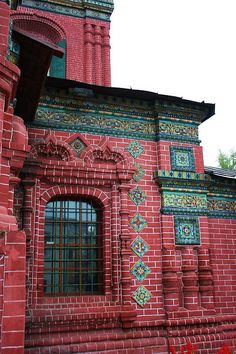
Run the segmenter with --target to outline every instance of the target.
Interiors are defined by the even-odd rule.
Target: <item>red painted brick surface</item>
[[[66,77],[67,79],[108,86],[111,86],[110,61],[110,35],[109,37],[110,26],[109,22],[88,18],[84,19],[47,12],[23,7],[19,7],[16,12],[12,14],[13,22],[16,26],[40,36],[57,44],[59,40],[66,39]]]
[[[136,183],[133,178],[133,159],[126,149],[131,139],[97,136],[89,134],[78,135],[89,147],[80,155],[81,161],[76,160],[76,154],[68,145],[76,136],[72,133],[58,131],[50,135],[57,147],[55,155],[37,156],[37,149],[29,151],[27,132],[21,119],[15,116],[9,104],[14,97],[20,70],[6,60],[9,10],[5,3],[0,2],[0,15],[2,19],[0,29],[0,199],[0,337],[1,353],[107,353],[168,353],[169,344],[179,348],[189,340],[197,346],[200,354],[215,354],[226,341],[233,351],[236,347],[235,333],[236,319],[236,277],[235,258],[236,220],[200,217],[201,246],[175,246],[174,216],[161,214],[161,194],[152,174],[158,169],[171,170],[170,145],[193,147],[197,173],[204,173],[202,148],[196,145],[159,141],[139,141],[145,151],[135,160],[145,171],[145,175]],[[86,196],[101,202],[104,215],[104,274],[105,294],[96,296],[45,296],[43,287],[44,271],[44,212],[46,204],[54,197],[63,195]],[[94,20],[84,20],[32,10],[22,9],[12,18],[28,30],[27,17],[35,13],[32,29],[43,36],[46,26],[52,42],[67,38],[67,78],[110,85],[109,50],[109,24]],[[142,309],[131,297],[140,284],[129,271],[139,258],[131,251],[130,245],[137,235],[128,222],[138,211],[148,223],[140,234],[150,247],[142,259],[149,267],[151,272],[142,283],[152,293],[152,297]],[[129,198],[128,192],[137,185],[145,192],[146,200],[137,207]],[[29,129],[30,140],[46,137],[46,131],[38,129]],[[20,181],[26,197],[13,195]],[[15,215],[20,217],[19,209],[23,212],[22,224],[24,231],[20,230]],[[74,57],[75,52],[79,59],[75,65]],[[61,154],[65,160],[57,158]]]

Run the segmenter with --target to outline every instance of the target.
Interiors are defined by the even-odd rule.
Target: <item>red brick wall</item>
[[[230,315],[236,314],[236,266],[235,262],[236,244],[236,220],[220,219],[210,219],[209,224],[211,236],[212,264],[213,268],[215,285],[215,302],[218,312],[223,315],[231,314]]]
[[[197,173],[204,173],[204,166],[202,148],[201,146],[190,144],[177,142],[163,141],[159,141],[157,144],[158,159],[159,167],[157,167],[161,170],[171,170],[170,148],[171,146],[192,147],[194,152],[194,155],[196,170]]]
[[[88,18],[84,19],[48,12],[19,7],[17,11],[12,16],[15,23],[22,28],[26,29],[48,38],[50,32],[44,23],[58,31],[58,39],[66,39],[66,77],[67,79],[107,86],[111,86],[110,61],[110,35],[109,37],[110,26],[109,22]],[[57,37],[53,37],[48,39],[55,42]],[[32,19],[33,14],[38,17]],[[29,19],[32,23],[26,23]]]
[[[170,145],[181,146],[193,146],[197,172],[203,172],[202,148],[188,144],[145,141],[139,141],[144,150],[137,159],[132,158],[127,149],[131,139],[109,137],[109,141],[112,147],[122,149],[129,158],[130,164],[137,163],[145,170],[145,175],[137,182],[132,179],[130,183],[130,189],[138,185],[145,192],[146,200],[137,207],[128,197],[128,221],[138,212],[146,219],[147,225],[140,233],[141,237],[148,243],[150,248],[142,259],[151,271],[142,284],[152,293],[152,297],[142,309],[135,301],[131,299],[136,318],[131,326],[137,330],[144,327],[148,328],[155,327],[160,329],[160,340],[156,343],[156,334],[150,329],[148,336],[142,332],[142,336],[146,336],[144,342],[138,342],[145,352],[167,352],[167,337],[169,343],[178,347],[190,340],[198,346],[200,353],[215,354],[225,341],[233,348],[235,344],[233,337],[233,325],[227,325],[226,321],[234,321],[234,317],[225,316],[235,314],[234,257],[233,240],[235,236],[235,221],[226,219],[222,220],[210,219],[205,216],[199,217],[201,237],[201,246],[187,247],[175,247],[174,220],[172,215],[160,215],[161,197],[157,185],[153,177],[154,171],[158,169],[170,169]],[[112,313],[118,315],[122,309],[120,279],[123,265],[118,262],[120,256],[119,245],[114,241],[112,250],[113,254],[105,253],[107,294],[106,298],[97,297],[95,302],[91,301],[87,302],[87,298],[62,297],[58,299],[51,297],[44,297],[42,292],[38,291],[37,286],[43,281],[43,268],[44,202],[39,205],[38,200],[50,199],[52,185],[45,181],[37,185],[35,204],[31,205],[37,214],[34,244],[38,251],[38,258],[34,260],[34,267],[33,292],[29,293],[30,307],[33,311],[35,322],[45,320],[50,309],[51,320],[56,319],[65,320],[70,312],[71,316],[75,319],[79,308],[79,313],[85,316],[87,311],[95,313],[102,309],[112,317]],[[76,336],[71,334],[64,349],[62,349],[62,335],[53,334],[53,340],[61,350],[72,350],[72,342],[77,343],[80,337],[81,344],[74,345],[75,350],[82,351],[103,350],[112,353],[111,348],[119,348],[112,341],[113,336],[117,334],[116,325],[113,321],[106,333],[110,339],[105,344],[99,336],[102,343],[94,342],[89,335],[86,346],[86,350],[82,344],[83,332]],[[105,238],[109,249],[109,232],[117,236],[120,231],[120,200],[117,193],[116,203],[111,209],[108,204],[106,217],[108,221],[112,219],[112,229],[108,228]],[[62,177],[60,184],[54,184],[53,193],[81,193],[80,187],[73,186],[72,179],[69,186],[64,188],[63,183],[68,183],[69,179]],[[36,325],[35,329],[29,327],[26,344],[28,346],[41,343],[43,337],[36,335],[38,330]],[[90,146],[99,145],[104,138],[88,134],[81,135]],[[97,184],[96,189],[109,200],[113,198],[115,192],[108,186],[101,186]],[[129,295],[132,296],[140,284],[138,280],[128,272],[130,284]],[[138,352],[137,336],[138,331],[129,343],[121,336],[122,346],[134,346]],[[30,139],[44,137],[46,132],[39,129],[30,129]],[[60,132],[53,132],[58,140],[67,141],[74,133]],[[138,257],[131,251],[128,263],[128,270],[138,261]],[[127,229],[132,242],[138,234],[129,225]],[[160,328],[166,328],[166,317],[168,313],[169,329],[168,335],[162,333]],[[189,278],[183,290],[181,277],[182,271]],[[109,171],[111,165],[105,161],[101,162],[99,167]],[[223,328],[230,328],[226,335],[219,324],[222,320],[224,324]],[[69,326],[71,332],[82,328],[77,325]],[[43,326],[40,330],[46,333],[50,330]],[[52,339],[47,337],[48,345],[52,345]],[[114,284],[111,292],[110,288],[110,278]],[[52,320],[51,330],[56,330]],[[86,302],[86,310],[84,314],[84,306]],[[88,181],[88,185],[95,182]],[[94,194],[93,187],[89,187]],[[195,325],[202,322],[202,326]],[[35,352],[28,348],[28,352]],[[120,264],[118,268],[116,261]],[[120,346],[119,352],[123,350]]]

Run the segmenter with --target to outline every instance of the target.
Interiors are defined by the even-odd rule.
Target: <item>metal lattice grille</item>
[[[44,272],[45,294],[69,294],[78,293],[82,295],[97,294],[102,294],[103,290],[103,259],[101,210],[90,201],[78,200],[54,200],[47,204],[45,212],[45,237]]]

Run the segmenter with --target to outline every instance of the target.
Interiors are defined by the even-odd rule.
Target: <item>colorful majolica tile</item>
[[[130,221],[130,224],[135,231],[137,232],[141,232],[146,225],[147,225],[147,221],[143,218],[141,214],[137,213]]]
[[[192,217],[188,217],[176,216],[175,219],[175,231],[176,245],[199,245],[200,243],[200,235],[198,218]]]
[[[151,271],[149,267],[141,260],[140,260],[132,267],[131,272],[136,278],[138,281],[142,282]]]
[[[86,146],[79,138],[75,140],[70,144],[76,152],[78,156],[79,156],[82,151]]]
[[[184,170],[191,171],[195,171],[195,163],[193,149],[190,147],[183,147],[171,146],[170,150],[171,162],[171,166],[173,170],[180,170],[180,171]]]
[[[145,253],[148,252],[149,248],[149,246],[147,242],[143,240],[143,238],[139,236],[132,242],[131,247],[133,251],[138,257],[142,258]]]
[[[145,170],[137,163],[134,163],[134,167],[136,168],[136,172],[133,175],[133,179],[138,182],[145,174]]]
[[[133,295],[133,299],[142,307],[144,307],[147,302],[149,301],[152,296],[151,292],[149,292],[142,284],[135,292]]]
[[[145,194],[140,187],[137,186],[135,187],[128,193],[131,199],[136,206],[137,206],[144,202],[146,198],[146,195]]]
[[[132,156],[132,157],[137,158],[144,150],[142,146],[141,146],[139,142],[135,141],[133,141],[128,145],[127,149]]]

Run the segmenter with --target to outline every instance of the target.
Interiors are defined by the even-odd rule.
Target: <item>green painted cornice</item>
[[[112,0],[106,0],[108,1],[102,0],[100,1],[94,0],[47,0],[49,1],[42,0],[21,0],[21,6],[25,7],[32,8],[55,13],[59,13],[65,15],[82,18],[92,18],[105,21],[110,21],[110,17],[114,9],[114,5]]]
[[[219,179],[205,174],[183,171],[157,170],[154,174],[154,178],[156,181],[162,197],[162,214],[185,215],[206,215],[212,218],[236,218],[236,187],[235,180]]]

